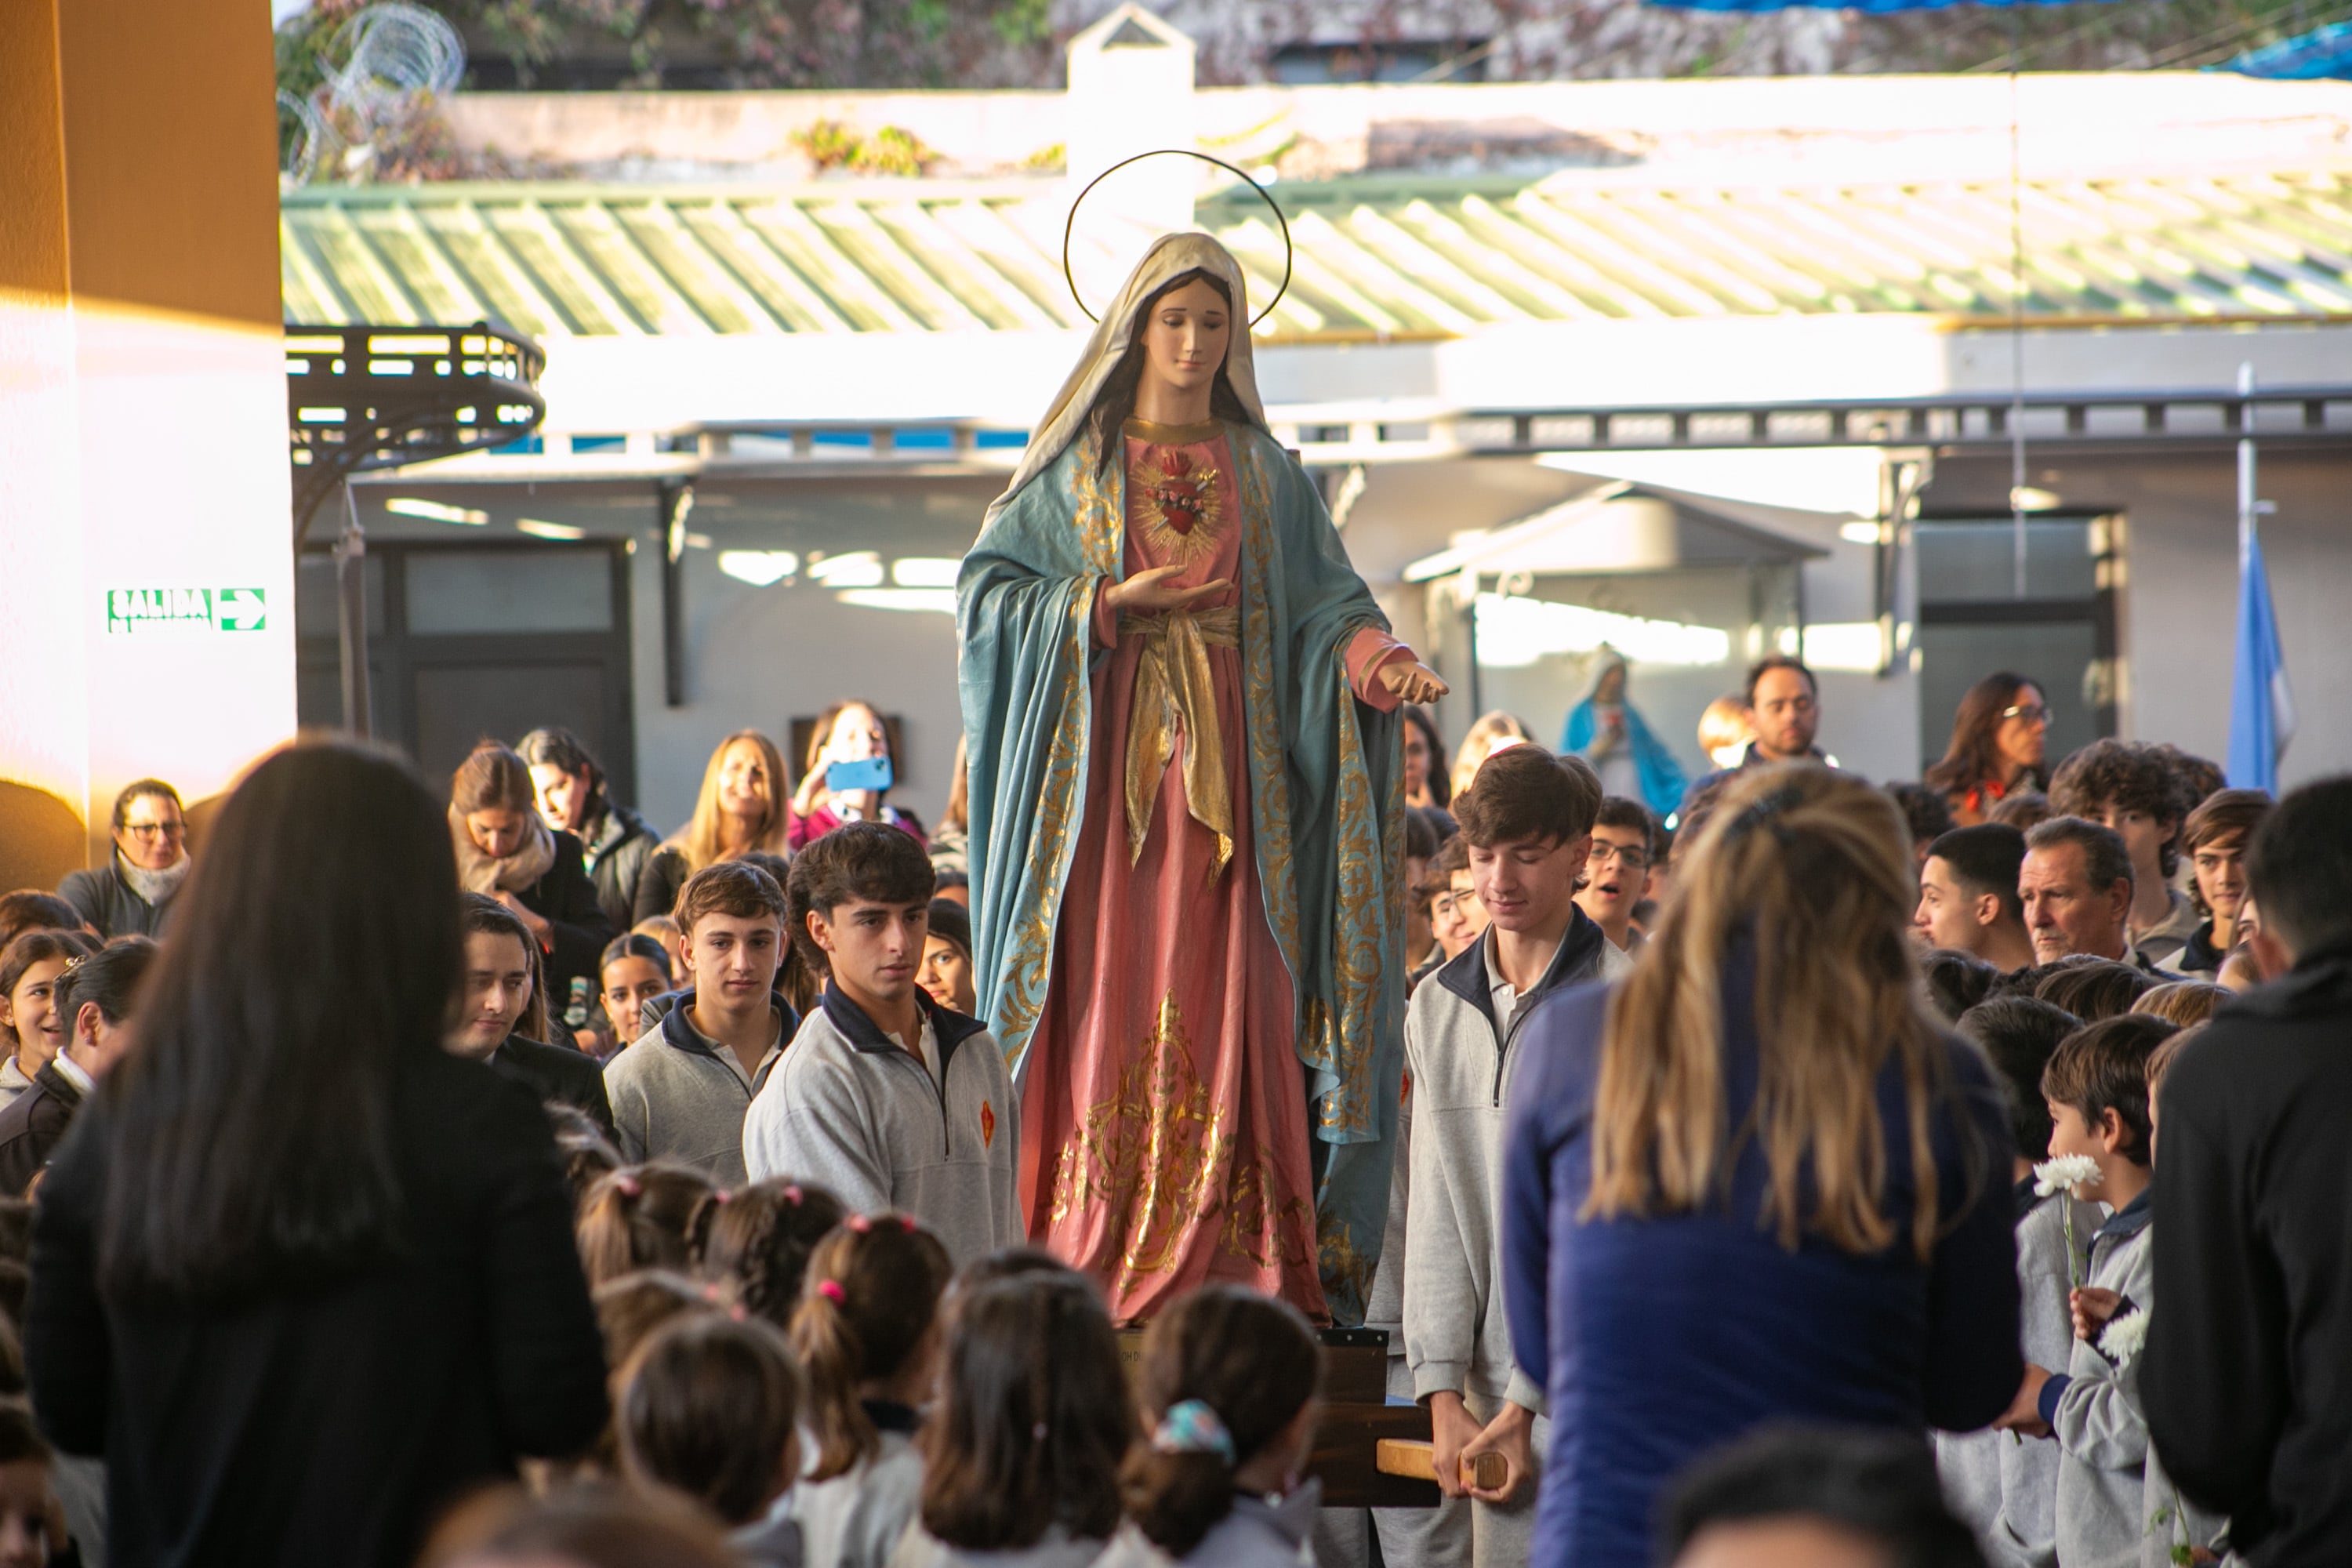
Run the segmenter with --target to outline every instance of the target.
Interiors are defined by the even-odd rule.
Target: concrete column
[[[170,779],[193,806],[226,788],[241,765],[295,729],[293,590],[278,238],[273,62],[266,9],[253,0],[14,0],[0,8],[0,888],[52,887],[65,871],[108,853],[108,815],[116,790],[141,775]]]

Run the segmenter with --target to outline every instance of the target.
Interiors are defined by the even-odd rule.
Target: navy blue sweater
[[[1914,1184],[1901,1068],[1890,1063],[1876,1088],[1886,1152],[1884,1207],[1900,1238],[1879,1255],[1855,1256],[1810,1235],[1791,1252],[1761,1219],[1767,1165],[1752,1137],[1736,1153],[1727,1204],[1702,1213],[1580,1223],[1590,1176],[1589,1125],[1600,1064],[1607,990],[1596,984],[1558,996],[1528,1025],[1509,1110],[1504,1170],[1505,1285],[1513,1341],[1522,1367],[1547,1390],[1552,1430],[1531,1559],[1536,1565],[1650,1563],[1654,1513],[1664,1488],[1691,1459],[1761,1425],[1780,1420],[1964,1431],[1987,1426],[2008,1407],[2022,1379],[2006,1113],[1989,1067],[1965,1042],[1946,1041],[1958,1098],[1931,1121],[1939,1199],[1949,1229],[1925,1266],[1909,1240]],[[1751,984],[1736,971],[1725,985],[1728,1125],[1739,1128],[1752,1105],[1759,1064]]]

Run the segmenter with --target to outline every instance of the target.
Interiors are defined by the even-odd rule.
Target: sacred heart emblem
[[[1192,456],[1180,450],[1171,450],[1162,460],[1160,477],[1151,493],[1166,524],[1181,535],[1189,536],[1206,510],[1208,502],[1201,476],[1196,475]]]
[[[1158,559],[1185,565],[1214,554],[1223,520],[1219,469],[1181,448],[1163,446],[1152,447],[1129,481],[1142,503],[1138,510],[1149,542]]]
[[[980,1113],[980,1124],[985,1148],[992,1148],[992,1139],[996,1125],[996,1120],[991,1103],[983,1100]]]

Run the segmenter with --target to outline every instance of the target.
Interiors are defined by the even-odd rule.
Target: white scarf
[[[175,896],[193,868],[193,858],[184,852],[173,866],[158,870],[139,867],[117,850],[117,865],[122,879],[134,893],[152,907],[161,909]]]
[[[555,862],[552,837],[535,813],[528,816],[529,832],[521,845],[511,855],[497,859],[482,852],[468,831],[462,815],[452,805],[447,814],[460,884],[462,889],[491,896],[502,890],[520,894],[543,879]]]

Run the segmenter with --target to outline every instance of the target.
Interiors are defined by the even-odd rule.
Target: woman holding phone
[[[872,703],[854,699],[836,702],[820,714],[812,731],[804,777],[794,798],[790,843],[795,851],[848,821],[877,821],[895,826],[927,842],[924,826],[911,814],[887,804],[886,797],[896,782],[895,759],[887,725]]]

